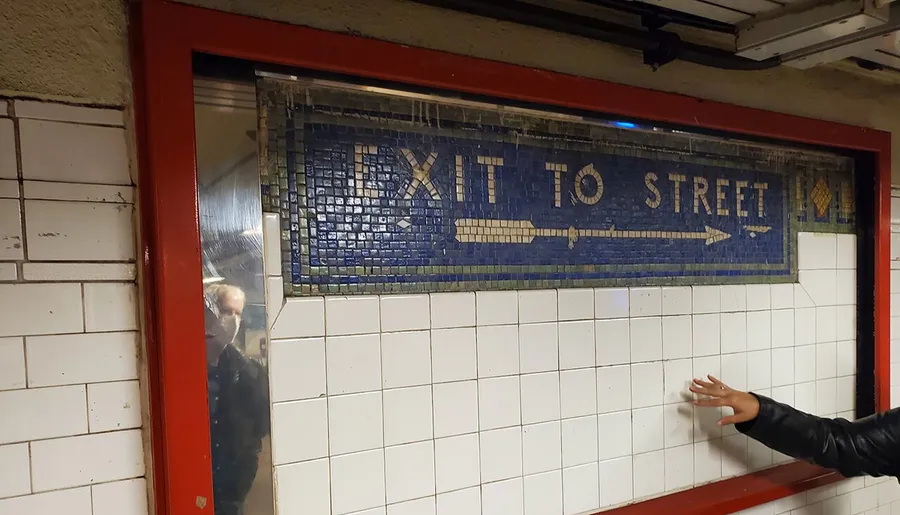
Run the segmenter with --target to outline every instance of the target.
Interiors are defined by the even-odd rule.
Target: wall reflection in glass
[[[205,338],[215,515],[272,515],[274,511],[272,470],[269,438],[270,424],[266,338],[265,289],[262,249],[262,218],[257,160],[255,94],[252,86],[197,80],[195,84],[195,106],[201,246],[204,272]]]

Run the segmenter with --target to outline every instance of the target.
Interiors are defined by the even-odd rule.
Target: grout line
[[[8,104],[8,112],[11,117],[13,123],[14,139],[14,143],[17,166],[17,180],[20,223],[21,238],[20,242],[22,253],[22,261],[28,261],[27,228],[25,205],[24,186],[23,154],[22,150],[20,120],[15,114],[15,102],[10,101]],[[21,278],[16,281],[21,282]]]

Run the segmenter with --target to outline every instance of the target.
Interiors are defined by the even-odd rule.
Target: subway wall
[[[125,3],[114,0],[30,1],[0,0],[0,96],[0,204],[6,210],[0,224],[3,236],[21,238],[20,247],[5,248],[0,265],[0,356],[0,412],[16,414],[0,424],[0,514],[35,515],[61,511],[78,514],[144,514],[147,508],[143,473],[147,461],[140,450],[140,418],[135,411],[138,361],[134,283],[134,228],[130,213],[134,193],[128,169],[130,86]],[[632,52],[578,38],[452,13],[397,0],[330,2],[325,0],[293,1],[197,0],[191,3],[221,10],[575,74],[764,109],[896,131],[900,126],[895,82],[865,77],[841,67],[805,71],[725,72],[676,62],[652,74]],[[898,494],[896,481],[856,479],[749,510],[755,515],[888,514]],[[286,327],[287,316],[273,334],[285,364],[291,363],[290,351],[304,355],[326,345],[328,308],[324,299],[285,302],[282,314],[301,312],[323,322],[312,329]],[[433,330],[431,311],[417,319],[416,327],[382,325],[391,301],[366,300],[360,310],[368,315],[364,335]],[[537,322],[521,317],[518,292],[514,311],[505,303],[503,328],[532,323],[590,322],[596,330],[596,305],[579,320],[559,320],[559,303],[567,294],[542,292],[557,299],[556,321]],[[491,304],[477,293],[463,301],[474,312],[461,327],[433,328],[479,334],[478,307]],[[272,385],[286,405],[303,403],[301,390]],[[26,98],[61,101],[110,109],[78,109],[62,105],[5,100]],[[282,447],[288,454],[280,473],[300,475],[305,468]],[[299,498],[280,497],[281,513],[291,513]],[[586,471],[583,465],[571,465],[570,482]],[[31,146],[22,145],[30,126],[48,125],[34,130]],[[550,472],[541,479],[549,486],[563,473]],[[900,176],[900,153],[895,151],[895,178]],[[414,389],[437,382],[416,378]],[[282,303],[276,295],[271,301],[275,314]],[[596,299],[597,292],[581,291],[582,298]],[[19,229],[7,215],[20,217]],[[900,384],[893,370],[892,385]],[[465,380],[479,384],[477,375]]]
[[[122,109],[93,109],[31,101],[0,99],[0,413],[0,510],[1,514],[143,515],[147,513],[146,464],[142,434],[142,399],[138,382],[140,349],[135,261],[134,188],[129,169],[124,115]]]

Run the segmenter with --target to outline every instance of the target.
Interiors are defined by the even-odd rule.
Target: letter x
[[[405,189],[404,199],[411,199],[421,184],[425,188],[434,200],[441,200],[441,195],[430,179],[431,170],[437,156],[437,152],[431,152],[428,156],[424,164],[420,165],[415,155],[409,149],[401,148],[401,152],[408,162],[412,171],[412,177]]]

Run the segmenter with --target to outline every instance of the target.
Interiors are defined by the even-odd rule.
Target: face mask
[[[241,320],[240,316],[233,315],[222,316],[221,320],[222,326],[226,335],[230,335],[230,342],[234,341],[237,335],[238,331],[240,327]]]

